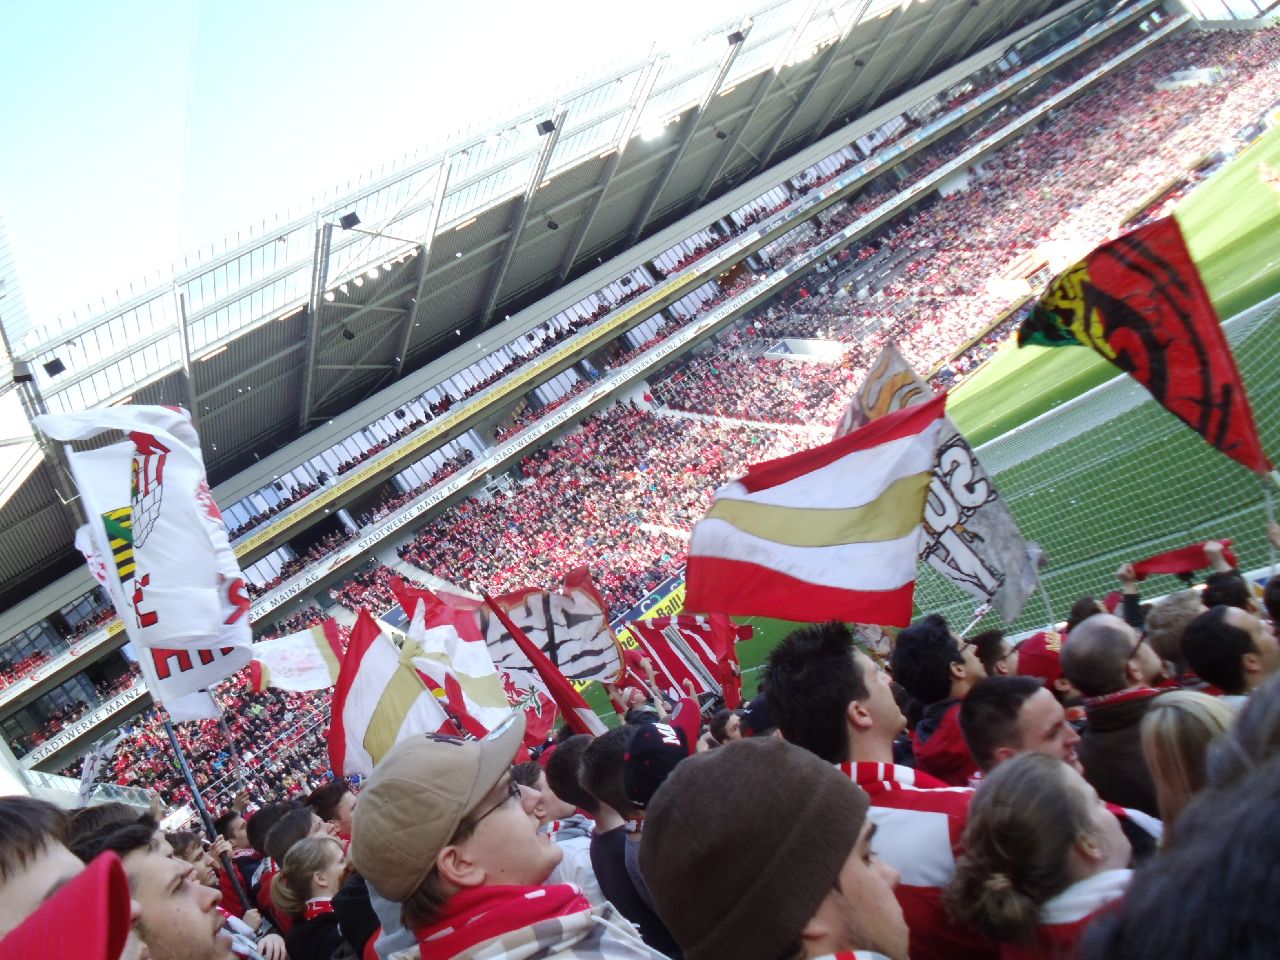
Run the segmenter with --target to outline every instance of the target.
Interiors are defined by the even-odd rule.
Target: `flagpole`
[[[982,604],[976,610],[972,619],[964,629],[957,635],[959,639],[963,639],[992,608],[990,604]]]
[[[1267,481],[1266,477],[1261,478],[1265,508],[1268,525],[1267,538],[1269,557],[1269,578],[1276,576],[1277,554],[1276,546],[1271,537],[1271,529],[1275,521],[1275,514],[1271,486]],[[1277,471],[1273,470],[1269,473],[1272,480],[1280,484],[1280,480],[1277,476]]]
[[[1051,599],[1044,584],[1043,580],[1037,578],[1037,583],[1038,589],[1045,603],[1048,617],[1048,629],[1052,630],[1056,624],[1056,619],[1054,613]]]
[[[249,789],[248,776],[250,771],[235,741],[232,733],[225,719],[225,712],[215,692],[215,688],[211,687],[206,690],[210,698],[219,711],[217,721],[220,729],[229,746],[231,754],[239,769],[237,780],[241,790]]]
[[[179,766],[210,840],[218,840],[218,834],[211,816],[205,804],[188,763],[182,751],[172,721],[165,715],[163,724]],[[229,855],[225,853],[220,858],[235,891],[246,911],[252,909],[256,906],[248,897]]]

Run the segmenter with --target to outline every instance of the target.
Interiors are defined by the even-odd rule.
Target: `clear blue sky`
[[[576,0],[472,3],[449,0],[305,0],[0,0],[4,63],[0,80],[0,200],[32,321],[39,323],[164,272],[185,253],[280,212],[310,208],[312,199],[481,118],[501,119],[540,93],[545,101],[589,72],[645,56],[654,42],[666,49],[760,5],[740,0],[649,0],[629,3]]]

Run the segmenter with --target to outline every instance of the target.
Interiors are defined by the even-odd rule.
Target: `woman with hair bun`
[[[1091,920],[1122,898],[1130,880],[1130,846],[1114,814],[1078,772],[1056,758],[1029,752],[999,765],[986,776],[971,802],[961,857],[946,895],[948,907],[958,920],[972,925],[999,945],[1001,960],[1066,960],[1077,957],[1080,939]]]
[[[271,897],[278,910],[293,918],[294,922],[286,937],[289,960],[328,960],[345,941],[331,902],[341,887],[346,860],[342,843],[334,837],[319,835],[304,838],[293,845],[286,854],[280,871],[273,881]]]

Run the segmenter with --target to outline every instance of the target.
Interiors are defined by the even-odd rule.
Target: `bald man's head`
[[[1162,668],[1161,660],[1148,644],[1142,643],[1132,627],[1114,615],[1099,613],[1084,619],[1071,630],[1061,651],[1061,664],[1067,679],[1087,697],[1102,696],[1132,687],[1147,685],[1158,677]]]

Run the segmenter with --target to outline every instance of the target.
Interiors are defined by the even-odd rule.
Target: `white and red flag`
[[[512,705],[507,696],[502,679],[479,632],[476,617],[470,615],[469,639],[463,637],[447,608],[430,591],[411,586],[399,577],[393,577],[390,582],[391,589],[410,620],[407,636],[416,649],[411,650],[412,663],[434,694],[445,703],[446,709],[470,735],[480,739],[511,715]]]
[[[923,404],[904,408],[819,447],[750,467],[746,475],[718,490],[706,517],[695,526],[689,548],[685,609],[692,612],[755,615],[810,622],[832,619],[906,626],[910,620],[924,509],[945,414],[945,395]]]
[[[426,686],[416,670],[363,607],[359,612],[332,698],[328,743],[331,769],[340,776],[369,775],[379,760],[400,740],[418,734],[460,734],[436,697]]]
[[[480,598],[467,595],[457,588],[433,591],[423,588],[407,586],[396,593],[402,605],[409,603],[405,611],[412,618],[421,608],[424,628],[428,630],[443,627],[453,630],[462,642],[481,644],[492,661],[482,623],[488,621],[489,612]],[[525,747],[532,748],[544,742],[555,724],[556,706],[538,679],[526,672],[516,676],[494,665],[510,712],[512,708],[524,711],[526,722]],[[398,589],[393,581],[393,592]]]
[[[36,425],[50,437],[63,441],[87,441],[110,429],[124,434],[124,440],[95,449],[66,451],[88,520],[75,539],[93,573],[109,594],[137,653],[147,687],[177,720],[219,715],[209,696],[200,692],[237,671],[251,660],[250,604],[238,564],[207,482],[199,439],[187,411],[179,407],[125,405],[65,414],[47,414],[36,418]]]
[[[555,702],[569,727],[577,734],[584,733],[598,736],[607,732],[606,726],[560,669],[524,632],[514,621],[503,606],[491,598],[485,596],[485,601],[529,665],[528,669],[534,674]]]
[[[651,661],[658,677],[668,683],[677,698],[687,696],[686,681],[692,684],[696,693],[718,693],[724,695],[728,705],[733,708],[738,703],[730,703],[739,682],[734,668],[737,663],[735,644],[751,637],[752,627],[737,625],[724,614],[699,615],[684,614],[635,620],[627,623],[627,629],[635,639],[640,649]]]
[[[333,619],[327,619],[312,627],[287,636],[259,642],[253,645],[253,659],[250,665],[249,685],[256,692],[262,692],[269,687],[291,691],[309,691],[333,687],[337,681],[343,655],[341,629]]]

